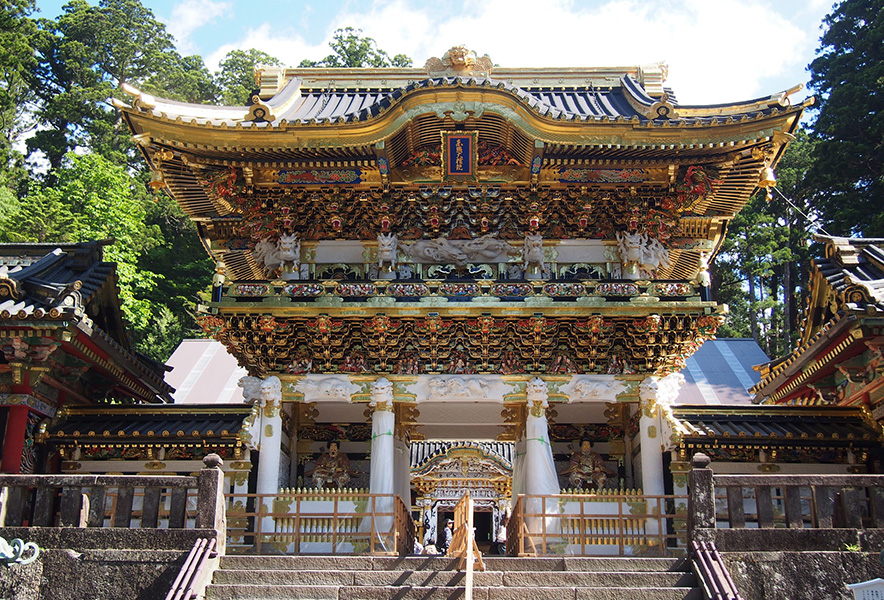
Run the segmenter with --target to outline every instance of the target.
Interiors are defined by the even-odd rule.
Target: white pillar
[[[645,379],[639,388],[641,417],[639,424],[640,428],[642,481],[642,492],[648,496],[664,496],[664,482],[663,453],[666,442],[663,438],[664,426],[664,413],[671,412],[671,405],[677,397],[685,378],[677,372],[662,378],[653,375]],[[665,506],[660,499],[648,501],[648,512],[662,514],[665,510]],[[659,531],[660,522],[649,519],[646,532],[651,535],[656,535]]]
[[[272,512],[273,503],[279,490],[282,423],[281,414],[281,383],[278,377],[270,376],[261,383],[261,406],[258,448],[260,452],[258,465],[256,490],[258,494],[269,494],[262,501],[265,512]],[[263,534],[273,533],[275,525],[273,517],[264,517],[261,522],[261,530]]]
[[[392,514],[394,507],[392,496],[396,493],[394,436],[395,420],[393,409],[393,386],[386,378],[382,377],[375,381],[372,387],[370,406],[374,408],[372,415],[372,430],[370,476],[370,493],[383,495],[386,497],[373,500],[375,513]],[[385,534],[393,529],[393,517],[374,518],[375,531]],[[369,517],[363,523],[363,528],[369,527],[371,522]],[[386,546],[385,537],[381,535],[380,542]],[[370,503],[368,510],[373,509]],[[388,538],[392,542],[392,535]]]
[[[527,383],[527,393],[529,405],[525,431],[525,464],[523,474],[523,493],[530,494],[550,495],[560,493],[557,474],[552,453],[548,429],[548,422],[545,411],[548,406],[548,389],[546,383],[536,376]]]

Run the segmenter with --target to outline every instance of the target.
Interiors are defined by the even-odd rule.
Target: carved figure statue
[[[238,382],[238,387],[242,388],[243,399],[249,404],[252,404],[257,401],[260,401],[262,380],[260,378],[248,376],[243,376]]]
[[[305,472],[305,476],[312,477],[314,486],[319,489],[333,485],[343,489],[349,482],[351,478],[360,473],[351,467],[348,456],[340,451],[339,441],[329,441],[312,469]]]
[[[535,405],[539,404],[541,408],[548,408],[548,387],[545,381],[544,381],[538,377],[534,377],[526,383],[526,394],[529,405]]]
[[[624,278],[629,279],[638,279],[643,276],[651,276],[656,269],[669,266],[669,251],[658,240],[650,238],[644,233],[617,233],[618,250],[620,254]]]
[[[533,267],[539,269],[543,269],[544,256],[542,242],[542,236],[538,234],[526,236],[524,240],[523,253],[523,269],[527,271]]]
[[[377,250],[378,266],[379,270],[389,267],[390,269],[395,270],[397,265],[398,237],[394,234],[378,234],[377,239],[378,246]]]
[[[298,279],[300,275],[300,240],[296,234],[281,235],[275,244],[268,239],[257,242],[254,251],[254,255],[257,262],[263,265],[268,272],[273,273],[282,270],[284,279]]]
[[[275,376],[270,376],[262,381],[260,387],[260,401],[262,407],[269,403],[272,404],[281,402],[282,398],[282,385],[280,379]]]
[[[345,378],[335,377],[328,377],[318,381],[309,379],[302,379],[296,384],[295,389],[311,399],[320,398],[339,399],[350,400],[352,394],[360,390],[359,386],[352,383]]]
[[[608,469],[602,456],[592,450],[593,445],[590,439],[585,438],[580,441],[580,449],[571,455],[569,467],[565,473],[569,475],[569,483],[576,488],[595,487],[598,491],[604,488],[609,476],[615,476],[616,472]]]
[[[393,385],[390,381],[383,377],[379,377],[372,385],[372,387],[369,406],[374,407],[381,405],[386,405],[391,408],[392,406],[394,396],[393,391]]]

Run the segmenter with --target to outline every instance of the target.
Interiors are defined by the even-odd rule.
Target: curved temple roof
[[[789,106],[786,92],[738,103],[703,106],[679,106],[668,93],[660,100],[652,98],[630,75],[623,75],[617,87],[597,88],[592,86],[524,88],[497,79],[473,77],[434,77],[412,82],[400,88],[388,89],[337,88],[331,85],[324,88],[306,88],[299,79],[293,79],[275,96],[266,102],[260,102],[250,107],[215,107],[156,99],[131,87],[125,89],[135,100],[131,106],[119,101],[115,104],[124,111],[131,109],[147,111],[153,118],[171,121],[179,120],[209,127],[228,127],[279,128],[287,125],[332,124],[367,121],[379,116],[406,97],[426,90],[475,88],[494,90],[512,97],[538,115],[549,119],[565,121],[626,121],[648,125],[708,125],[726,122],[735,118],[742,120],[758,119]]]

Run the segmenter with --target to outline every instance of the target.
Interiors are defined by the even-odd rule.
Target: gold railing
[[[360,554],[383,555],[407,555],[413,548],[415,527],[409,510],[397,495],[372,494],[362,490],[283,490],[278,494],[227,494],[228,553],[254,552],[258,553],[355,555]]]
[[[686,537],[687,497],[671,495],[654,496],[617,493],[597,494],[519,495],[507,527],[507,554],[514,556],[571,555],[579,556],[628,555],[681,555],[685,553]]]

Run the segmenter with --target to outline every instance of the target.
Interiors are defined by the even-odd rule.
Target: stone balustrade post
[[[216,453],[210,453],[204,459],[205,468],[201,469],[198,478],[198,492],[196,522],[196,529],[213,529],[216,533],[216,548],[219,554],[224,554],[226,543],[226,505],[224,495],[224,474],[221,468],[223,461]]]
[[[708,467],[711,461],[710,457],[702,453],[695,453],[692,460],[692,469],[689,474],[688,519],[688,535],[689,543],[693,538],[695,529],[715,529],[715,496],[713,478],[713,471]]]

